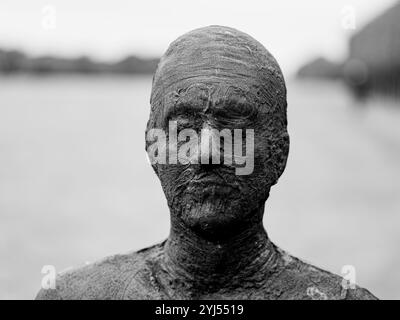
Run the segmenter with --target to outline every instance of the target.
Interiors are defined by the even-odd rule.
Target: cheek
[[[262,179],[261,183],[270,187],[276,183],[283,172],[286,166],[289,148],[289,138],[286,132],[279,135],[275,134],[271,134],[267,136],[261,137],[255,142],[255,173]]]
[[[168,165],[170,164],[161,165],[157,165],[158,176],[162,186],[164,192],[167,198],[171,198],[179,193],[183,192],[186,184],[192,173],[187,169],[189,168],[181,165]]]
[[[257,171],[259,175],[260,174],[266,170],[267,164],[270,158],[271,154],[271,147],[268,141],[267,137],[266,137],[262,135],[257,135],[256,131],[254,142],[254,161],[255,171]]]
[[[172,185],[177,183],[180,176],[181,176],[184,169],[183,166],[178,165],[162,164],[158,164],[157,167],[159,178],[162,184],[165,185]]]
[[[273,157],[274,151],[273,146],[266,137],[260,137],[259,139],[255,138],[254,155],[254,171],[250,178],[258,185],[257,189],[264,189],[274,184],[276,179],[277,172]]]

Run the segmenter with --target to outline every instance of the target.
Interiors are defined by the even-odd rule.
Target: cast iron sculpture
[[[346,285],[342,278],[306,263],[286,253],[271,242],[263,226],[264,205],[269,196],[270,189],[278,180],[285,168],[289,149],[286,112],[286,87],[280,68],[271,54],[258,42],[246,34],[228,27],[211,26],[192,31],[182,36],[172,43],[162,58],[153,79],[150,118],[147,125],[147,132],[155,128],[167,130],[170,122],[176,122],[178,129],[189,128],[198,132],[205,128],[234,130],[248,128],[254,130],[254,168],[250,174],[237,175],[235,162],[231,165],[196,162],[184,163],[153,163],[154,170],[159,178],[170,208],[171,226],[169,238],[164,242],[137,252],[109,257],[101,261],[61,275],[57,278],[56,289],[40,290],[37,299],[376,299],[365,289]],[[200,153],[195,148],[190,157],[199,157]],[[151,141],[147,140],[145,149],[149,149]]]

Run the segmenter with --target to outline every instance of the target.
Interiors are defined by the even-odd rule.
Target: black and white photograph
[[[400,0],[258,1],[207,0],[203,1],[55,0],[1,0],[0,5],[0,300],[87,300],[144,300],[152,303],[146,318],[240,317],[267,300],[400,300],[400,13]],[[260,301],[248,306],[249,300]]]

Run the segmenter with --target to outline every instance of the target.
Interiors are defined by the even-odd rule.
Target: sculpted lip
[[[217,174],[213,172],[208,173],[204,173],[204,172],[196,175],[192,180],[192,182],[197,183],[211,183],[221,185],[227,185],[227,183]]]
[[[203,198],[208,197],[211,195],[223,195],[225,196],[232,193],[234,191],[235,187],[226,183],[220,181],[214,177],[208,177],[191,181],[187,189],[187,193],[192,193],[199,194]]]
[[[213,173],[201,173],[197,175],[191,180],[191,185],[197,185],[201,184],[203,185],[212,187],[213,186],[217,186],[221,188],[228,189],[233,189],[238,187],[229,183],[223,179],[217,174]]]
[[[219,179],[218,177],[214,176],[205,176],[207,177],[200,178],[196,178],[190,182],[197,184],[198,184],[202,183],[210,185],[213,184],[213,185],[226,186],[227,184]]]

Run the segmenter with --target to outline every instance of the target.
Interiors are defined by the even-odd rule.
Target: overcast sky
[[[230,26],[246,32],[264,44],[271,53],[276,57],[284,72],[291,73],[303,62],[318,55],[323,55],[333,59],[339,59],[346,54],[346,46],[348,38],[368,21],[393,4],[396,0],[355,0],[351,1],[337,0],[306,0],[300,1],[290,0],[260,1],[244,0],[240,1],[226,0],[189,1],[179,0],[168,1],[140,0],[55,0],[51,1],[33,0],[0,0],[0,47],[23,49],[36,55],[49,53],[70,56],[85,54],[102,60],[117,59],[127,54],[158,56],[164,52],[170,42],[180,35],[195,28],[215,24]]]

